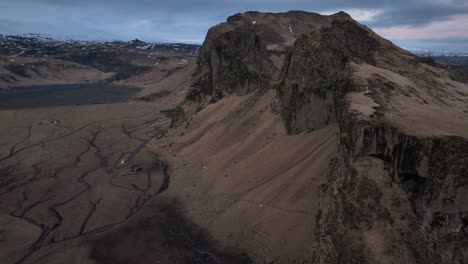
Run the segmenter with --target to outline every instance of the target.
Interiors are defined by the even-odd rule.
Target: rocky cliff
[[[280,74],[289,50],[297,38],[304,34],[318,30],[323,27],[329,26],[331,22],[342,17],[349,17],[342,12],[331,16],[322,16],[318,14],[299,11],[292,11],[279,14],[251,12],[234,15],[228,18],[226,22],[211,28],[208,33],[199,54],[192,87],[187,96],[185,103],[179,107],[177,120],[180,122],[199,110],[204,108],[207,104],[215,102],[228,94],[235,93],[241,95],[255,92],[262,93],[277,84],[280,78]]]
[[[317,231],[318,243],[316,263],[337,263],[348,262],[371,263],[466,263],[467,259],[467,180],[468,142],[465,138],[453,136],[441,136],[426,138],[408,135],[396,128],[384,123],[372,123],[362,122],[350,113],[340,121],[340,134],[341,142],[336,160],[331,163],[326,179],[321,186],[320,194],[321,212],[319,218]]]
[[[448,74],[442,70],[419,62],[418,58],[409,55],[352,21],[340,22],[307,37],[304,44],[297,42],[298,50],[293,49],[292,61],[297,58],[296,64],[309,71],[306,75],[301,68],[294,68],[293,80],[304,80],[304,76],[311,76],[310,80],[293,82],[286,76],[282,93],[285,123],[291,133],[319,127],[338,120],[340,143],[336,160],[332,163],[320,193],[321,212],[318,218],[318,236],[317,262],[326,263],[358,262],[365,263],[462,263],[468,262],[467,209],[467,172],[468,142],[466,138],[466,85],[452,84]],[[301,52],[311,48],[313,56],[294,56],[295,52]],[[427,131],[407,127],[423,124]],[[447,116],[447,120],[429,120],[437,116]],[[427,118],[422,120],[418,111]],[[309,60],[315,56],[322,56],[315,60]]]
[[[373,53],[379,46],[376,40],[370,36],[366,29],[360,27],[347,16],[332,22],[330,26],[303,36],[297,40],[285,64],[283,77],[278,87],[278,95],[282,102],[283,110],[282,114],[289,132],[294,134],[301,132],[320,128],[337,121],[338,106],[342,104],[336,100],[340,100],[348,88],[347,78],[350,73],[345,69],[352,58],[359,58],[370,63],[374,63]]]
[[[320,210],[317,220],[314,260],[319,263],[468,263],[468,126],[468,85],[453,81],[448,72],[434,63],[429,64],[380,37],[344,13],[327,16],[297,12],[282,14],[261,14],[252,12],[233,16],[225,23],[211,29],[200,53],[193,87],[185,101],[179,108],[178,120],[183,120],[205,106],[233,93],[240,95],[263,92],[268,89],[276,89],[277,95],[272,105],[281,115],[288,133],[292,135],[312,131],[334,124],[338,125],[338,151],[320,187]],[[295,35],[290,22],[299,16],[310,18],[303,24],[301,33]]]
[[[336,159],[330,166],[328,174],[321,186],[320,197],[320,213],[318,218],[316,262],[321,263],[357,262],[362,263],[466,263],[468,259],[467,206],[468,196],[467,173],[468,142],[465,131],[468,118],[466,110],[468,88],[464,85],[452,83],[447,72],[426,64],[376,35],[364,27],[351,20],[333,22],[331,27],[323,29],[297,41],[293,49],[288,69],[278,94],[283,102],[283,115],[285,123],[291,134],[318,128],[332,122],[338,122],[340,143]]]

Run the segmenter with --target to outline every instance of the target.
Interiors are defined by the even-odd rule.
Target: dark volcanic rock
[[[237,28],[231,31],[224,33],[220,33],[215,30],[210,30],[208,34],[207,39],[201,50],[198,61],[198,65],[195,75],[196,80],[190,93],[189,98],[196,99],[197,96],[205,96],[210,95],[214,101],[219,98],[224,93],[231,93],[235,92],[242,95],[266,87],[269,83],[274,70],[273,63],[270,61],[268,52],[265,45],[256,34],[253,26],[244,28]]]
[[[294,44],[295,40],[303,34],[312,32],[331,25],[332,21],[346,17],[343,13],[327,16],[300,11],[291,11],[286,13],[274,14],[270,13],[248,12],[231,16],[227,21],[210,29],[199,54],[197,68],[194,74],[194,83],[181,107],[179,118],[183,119],[201,109],[207,104],[215,102],[227,94],[235,93],[243,95],[255,92],[261,92],[273,87],[279,82],[280,74],[290,47]]]
[[[354,60],[361,61],[373,65],[377,64],[373,54],[380,52],[397,52],[398,48],[387,42],[379,39],[373,32],[358,24],[348,16],[341,15],[339,19],[334,20],[330,26],[303,36],[296,41],[288,60],[285,65],[282,81],[278,86],[278,95],[283,103],[283,117],[289,132],[293,134],[321,128],[331,123],[335,123],[343,95],[351,89],[348,79],[350,72],[347,64]]]
[[[315,255],[317,263],[337,263],[348,262],[373,263],[466,263],[468,259],[468,227],[466,219],[467,212],[466,199],[468,192],[467,185],[468,141],[460,137],[446,137],[420,138],[406,135],[395,128],[384,124],[378,125],[360,122],[350,114],[341,119],[340,130],[342,140],[338,157],[331,166],[325,182],[321,186],[320,200],[321,206],[321,213],[318,220],[319,226],[317,230],[319,245]]]

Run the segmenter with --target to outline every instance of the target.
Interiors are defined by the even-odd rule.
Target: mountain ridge
[[[318,194],[317,223],[313,259],[314,263],[339,263],[343,262],[380,263],[462,263],[468,260],[466,226],[467,212],[463,202],[467,198],[468,187],[464,181],[468,154],[466,126],[468,119],[468,86],[453,79],[452,74],[439,64],[428,61],[400,48],[379,36],[342,13],[327,23],[328,16],[316,19],[321,22],[309,32],[294,39],[293,43],[281,35],[289,25],[289,21],[284,22],[278,31],[273,33],[262,25],[262,19],[271,22],[271,14],[248,12],[233,16],[226,22],[212,28],[209,32],[200,53],[194,76],[194,84],[184,102],[178,107],[174,123],[186,140],[179,148],[202,149],[199,141],[209,140],[202,134],[195,135],[192,126],[203,126],[200,120],[210,115],[219,116],[223,111],[220,105],[227,104],[233,98],[251,98],[251,103],[244,105],[238,114],[231,113],[231,123],[223,118],[206,127],[203,133],[220,133],[214,131],[239,131],[232,124],[243,125],[242,121],[269,93],[271,102],[266,108],[279,115],[290,136],[303,136],[320,132],[336,126],[338,131],[329,133],[336,136],[337,148],[326,173],[322,170],[311,172],[311,177],[322,177],[320,187],[309,191]],[[261,129],[263,121],[257,116],[255,123],[243,129]],[[267,250],[252,249],[257,254],[272,254]],[[309,143],[308,148],[313,149],[318,147],[317,143]],[[202,182],[211,178],[201,173]],[[213,156],[213,163],[222,162]],[[285,173],[276,177],[288,178]],[[279,22],[285,14],[278,14]],[[279,149],[287,156],[287,149]]]

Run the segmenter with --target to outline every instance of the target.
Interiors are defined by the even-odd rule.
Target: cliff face
[[[467,112],[462,110],[468,101],[467,85],[452,83],[447,72],[419,62],[418,58],[409,55],[353,21],[347,20],[332,23],[331,27],[312,33],[306,38],[297,41],[291,56],[290,64],[278,94],[283,102],[283,118],[291,134],[326,126],[329,122],[338,122],[340,143],[336,159],[331,165],[320,191],[320,212],[317,227],[316,263],[358,262],[363,263],[466,263],[468,259],[468,224],[467,219],[468,184],[467,179],[468,143],[465,130],[468,119]]]
[[[294,45],[287,46],[269,43],[255,28],[255,24],[244,23],[247,15],[231,18],[231,29],[210,31],[200,56],[194,87],[180,111],[195,103],[199,107],[206,98],[213,101],[231,93],[246,94],[276,87],[277,95],[272,105],[281,115],[288,133],[292,135],[315,130],[334,124],[338,125],[338,151],[320,187],[320,212],[317,218],[316,239],[313,258],[318,263],[468,263],[468,128],[468,86],[452,80],[449,73],[437,64],[430,65],[380,37],[345,14],[340,13],[323,19],[321,24],[294,38]],[[273,55],[281,55],[276,64]]]
[[[176,121],[180,122],[202,109],[207,105],[217,101],[229,94],[235,93],[243,95],[257,91],[264,90],[268,87],[278,70],[274,65],[264,42],[261,41],[255,30],[255,25],[247,24],[241,27],[237,27],[227,31],[221,26],[210,29],[208,33],[199,55],[196,68],[193,77],[194,81],[191,88],[188,93],[185,102],[177,110]],[[224,25],[228,27],[231,25]]]
[[[340,136],[341,142],[336,160],[331,164],[325,180],[322,184],[320,194],[321,212],[318,218],[316,263],[338,263],[347,262],[374,263],[465,263],[468,259],[467,184],[468,141],[464,138],[453,136],[422,138],[408,135],[396,128],[384,123],[379,124],[364,122],[349,113],[340,120]]]
[[[176,119],[179,123],[209,104],[217,101],[227,95],[233,93],[244,95],[255,92],[262,93],[277,84],[280,77],[280,73],[289,50],[297,38],[303,34],[312,32],[328,26],[335,20],[344,17],[350,17],[342,12],[331,16],[322,16],[318,14],[296,11],[291,12],[278,14],[250,12],[229,17],[227,21],[210,29],[203,44],[199,55],[195,72],[193,77],[194,81],[185,101],[178,109]]]
[[[254,29],[255,25],[246,25],[245,27],[237,28],[227,32],[220,33],[216,28],[209,31],[207,38],[203,46],[199,57],[195,74],[195,81],[189,95],[189,99],[197,100],[210,95],[212,102],[222,98],[224,93],[237,93],[243,95],[262,88],[268,85],[276,70],[271,61],[265,45],[256,34]]]
[[[373,53],[379,46],[376,40],[370,36],[366,29],[360,27],[347,16],[332,22],[330,26],[314,32],[309,35],[304,35],[296,41],[289,58],[285,65],[283,78],[278,87],[278,95],[282,102],[283,110],[282,114],[289,132],[293,134],[320,128],[337,121],[337,113],[341,98],[348,88],[347,78],[349,74],[346,67],[352,58],[357,58],[370,63],[374,63]]]
[[[336,20],[328,27],[312,33],[297,40],[292,50],[278,93],[283,106],[282,115],[286,126],[291,134],[318,129],[338,122],[340,143],[336,159],[331,165],[320,190],[320,211],[317,227],[316,263],[341,263],[348,262],[371,263],[466,263],[468,259],[467,213],[468,189],[467,175],[468,143],[464,129],[468,120],[467,112],[462,112],[467,100],[467,87],[461,84],[445,85],[452,82],[445,71],[419,62],[418,58],[406,53],[350,19]],[[433,131],[415,129],[419,124]],[[448,118],[444,122],[436,116]]]

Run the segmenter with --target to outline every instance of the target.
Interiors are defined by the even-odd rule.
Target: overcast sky
[[[328,14],[340,11],[345,11],[383,36],[406,48],[437,49],[468,52],[468,0],[390,0],[279,0],[0,0],[0,33],[7,34],[40,33],[55,36],[71,37],[85,39],[115,39],[128,40],[138,38],[144,41],[201,43],[210,27],[225,20],[228,16],[238,12],[253,10],[275,12],[282,12],[290,10],[302,10]]]

